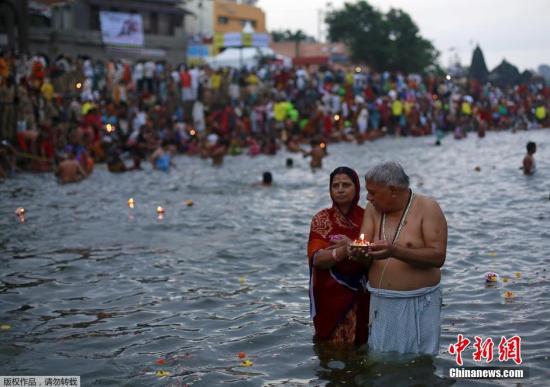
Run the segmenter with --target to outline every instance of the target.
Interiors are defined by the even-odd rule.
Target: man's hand
[[[379,260],[388,258],[394,256],[394,246],[386,241],[381,239],[380,241],[376,241],[370,246],[370,250],[369,255],[374,259]]]

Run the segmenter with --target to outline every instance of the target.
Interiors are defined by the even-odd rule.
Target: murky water
[[[0,185],[0,324],[9,324],[0,331],[0,375],[80,375],[84,385],[215,385],[229,382],[238,385],[322,385],[326,383],[376,385],[451,385],[448,369],[455,364],[447,349],[460,333],[473,341],[475,335],[494,338],[496,359],[490,364],[499,366],[497,346],[501,336],[521,335],[523,364],[530,369],[525,385],[544,385],[549,378],[550,310],[548,260],[550,253],[550,130],[520,133],[491,133],[481,141],[473,136],[459,142],[446,137],[442,147],[435,147],[431,138],[386,139],[360,146],[353,144],[331,145],[323,171],[312,173],[305,158],[283,153],[274,157],[227,157],[223,168],[212,168],[209,162],[195,158],[177,158],[177,168],[166,174],[149,170],[115,176],[99,165],[91,178],[77,185],[58,185],[51,175],[21,175]],[[367,358],[363,352],[330,352],[313,344],[307,290],[306,245],[310,219],[316,211],[329,205],[328,174],[334,167],[345,164],[363,174],[373,163],[393,157],[402,162],[411,176],[413,189],[438,198],[449,222],[449,248],[443,272],[444,296],[441,353],[434,362],[424,359],[391,361]],[[537,175],[527,178],[518,170],[528,140],[537,141]],[[482,274],[492,270],[511,279],[488,288]],[[254,186],[266,169],[273,172],[275,184],[271,189]],[[19,205],[27,210],[26,224],[19,223],[13,213]],[[244,351],[253,365],[246,368],[236,354]],[[471,347],[464,352],[465,365],[474,366]],[[165,219],[157,220],[156,206],[165,207]],[[294,157],[294,169],[285,168],[285,157]],[[158,378],[155,371],[169,371],[170,377]],[[134,197],[136,209],[128,209],[127,199]],[[508,301],[503,296],[506,289],[516,296]],[[195,202],[191,208],[185,205],[186,199]]]

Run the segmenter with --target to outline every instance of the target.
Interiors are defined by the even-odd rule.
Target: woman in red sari
[[[310,307],[315,329],[315,339],[336,343],[366,344],[368,333],[369,294],[366,290],[366,279],[367,269],[358,262],[348,259],[348,247],[351,241],[358,238],[364,210],[358,206],[360,185],[357,173],[348,167],[338,167],[330,174],[330,195],[333,203],[332,207],[320,211],[312,219],[307,251],[310,271]]]

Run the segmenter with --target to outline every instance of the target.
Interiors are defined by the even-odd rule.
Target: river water
[[[550,130],[492,133],[482,140],[472,135],[461,141],[445,138],[441,147],[434,146],[432,138],[387,138],[360,146],[353,144],[332,144],[322,170],[312,173],[305,158],[283,153],[273,157],[227,157],[222,168],[213,168],[206,159],[177,157],[177,168],[167,174],[150,170],[114,176],[100,164],[89,179],[74,185],[57,185],[52,175],[21,174],[0,184],[0,375],[81,375],[83,385],[144,386],[163,385],[326,385],[507,385],[511,382],[492,380],[463,381],[449,377],[449,368],[455,366],[455,357],[447,351],[460,333],[472,341],[476,335],[495,341],[493,366],[515,365],[498,359],[498,345],[501,337],[521,336],[522,366],[529,368],[525,385],[544,385],[550,377],[550,328],[550,280],[548,270],[550,230]],[[328,177],[330,170],[343,164],[355,168],[361,176],[373,164],[392,157],[402,163],[411,177],[413,190],[436,197],[447,217],[449,229],[448,256],[443,271],[444,299],[440,356],[435,359],[375,359],[360,351],[331,351],[313,344],[309,312],[306,246],[311,217],[322,208],[329,206]],[[519,169],[527,141],[537,141],[537,174],[525,178]],[[255,185],[267,169],[273,173],[275,185],[269,189]],[[463,353],[465,366],[488,365],[473,361],[473,342]],[[485,285],[484,272],[495,271],[501,276],[494,286]],[[20,206],[26,209],[26,223],[20,223],[13,212]],[[164,219],[157,219],[156,206],[165,207]],[[286,169],[285,158],[294,157],[294,168]],[[126,206],[129,197],[136,199],[133,211]],[[504,298],[504,291],[513,291],[514,298]],[[158,371],[166,371],[170,376],[159,377]],[[365,204],[365,193],[362,187],[361,204]]]

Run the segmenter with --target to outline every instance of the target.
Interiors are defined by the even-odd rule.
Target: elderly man
[[[447,240],[447,225],[445,217],[437,202],[431,198],[413,193],[409,186],[409,178],[399,163],[387,162],[375,166],[366,173],[367,198],[370,203],[366,208],[361,229],[366,239],[373,241],[368,254],[368,259],[363,259],[365,263],[372,261],[369,273],[368,289],[371,293],[371,302],[369,322],[369,346],[373,351],[426,354],[437,354],[439,350],[440,324],[440,315],[442,296],[440,286],[441,268],[445,261]]]

